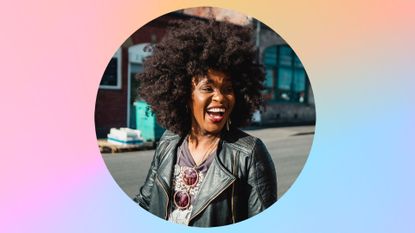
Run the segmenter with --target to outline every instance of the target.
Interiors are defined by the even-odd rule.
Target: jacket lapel
[[[199,214],[218,196],[231,185],[237,179],[221,164],[223,163],[228,164],[229,170],[231,164],[229,160],[232,154],[225,156],[226,152],[226,143],[224,143],[222,148],[219,153],[213,160],[207,172],[204,180],[197,195],[196,200],[194,203],[193,209],[191,214],[190,221]]]

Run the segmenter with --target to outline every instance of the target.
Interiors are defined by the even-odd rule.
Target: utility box
[[[136,128],[141,131],[141,137],[147,142],[151,141],[154,142],[158,141],[161,137],[165,130],[164,128],[160,127],[157,123],[155,114],[153,113],[146,102],[142,101],[135,101],[134,104],[136,111]]]

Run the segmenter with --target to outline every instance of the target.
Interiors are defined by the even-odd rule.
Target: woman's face
[[[223,73],[217,71],[209,70],[206,77],[194,77],[192,80],[192,93],[190,105],[190,110],[192,114],[192,130],[197,130],[202,133],[209,133],[218,134],[223,128],[230,115],[235,104],[235,97],[232,85],[231,79]]]

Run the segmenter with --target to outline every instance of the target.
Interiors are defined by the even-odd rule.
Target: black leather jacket
[[[237,129],[232,129],[223,133],[219,144],[218,153],[210,166],[193,207],[189,223],[190,226],[207,227],[225,225],[244,220],[262,211],[274,203],[277,199],[277,185],[276,174],[273,162],[265,146],[262,141]],[[145,209],[163,219],[167,219],[172,202],[171,191],[173,167],[176,161],[177,148],[183,139],[167,130],[162,137],[157,148],[146,180],[135,200]]]

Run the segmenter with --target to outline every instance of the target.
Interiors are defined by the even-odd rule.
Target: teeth
[[[225,109],[223,108],[212,108],[207,111],[211,112],[225,112]]]

